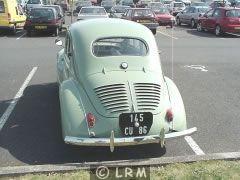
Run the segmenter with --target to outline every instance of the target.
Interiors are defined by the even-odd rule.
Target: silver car
[[[103,7],[97,6],[91,6],[87,7],[82,7],[78,15],[77,21],[78,20],[92,19],[97,18],[107,18],[109,17],[106,11]]]
[[[179,27],[182,23],[190,25],[192,28],[196,27],[196,25],[198,18],[202,16],[203,14],[209,10],[209,7],[207,6],[190,6],[188,7],[184,10],[177,14],[176,19],[177,25],[179,25]]]

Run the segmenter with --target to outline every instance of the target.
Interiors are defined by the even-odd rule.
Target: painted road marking
[[[18,40],[27,34],[25,33],[23,34],[16,39],[17,40]]]
[[[208,71],[205,66],[201,65],[186,65],[183,67],[194,69],[201,70],[203,72],[207,72]]]
[[[36,71],[38,67],[34,67],[29,74],[22,85],[19,90],[15,96],[11,101],[10,104],[2,116],[1,115],[0,122],[0,132],[7,121],[9,117],[14,109],[19,100],[22,96],[25,89],[29,83]]]
[[[195,141],[193,139],[191,136],[185,136],[184,138],[189,145],[195,153],[197,155],[205,155],[205,154]]]
[[[159,33],[165,36],[169,37],[173,39],[176,39],[177,41],[178,38],[165,33],[164,33],[160,31],[156,31]]]

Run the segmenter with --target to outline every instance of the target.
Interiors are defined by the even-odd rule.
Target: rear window
[[[153,17],[154,16],[152,11],[149,9],[139,9],[134,11],[134,15],[132,16],[139,17],[144,16],[148,16]]]
[[[5,9],[4,2],[2,1],[0,1],[0,13],[5,13]]]
[[[93,54],[98,57],[111,56],[144,56],[147,54],[148,50],[146,43],[141,40],[133,38],[130,38],[121,37],[117,38],[108,38],[100,39],[94,42],[92,47],[93,49]]]
[[[39,0],[30,0],[26,3],[29,4],[41,4],[41,1]]]
[[[232,9],[234,10],[230,10],[226,11],[226,17],[239,17],[240,19],[240,9]]]
[[[30,12],[29,16],[31,17],[29,18],[43,18],[52,19],[54,18],[54,14],[52,9],[32,9]]]
[[[81,8],[80,13],[81,14],[98,14],[105,15],[106,13],[104,8]]]

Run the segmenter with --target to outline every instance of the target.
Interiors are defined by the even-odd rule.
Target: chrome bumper
[[[113,151],[115,146],[122,146],[137,145],[141,144],[158,143],[159,143],[163,144],[165,139],[169,139],[190,135],[198,130],[197,129],[196,127],[192,127],[194,128],[187,129],[183,131],[177,132],[173,132],[165,134],[161,131],[159,135],[141,136],[134,137],[116,138],[114,137],[114,133],[112,130],[110,138],[84,138],[68,136],[65,137],[64,140],[66,144],[69,144],[81,146],[109,146],[111,150],[112,151]]]

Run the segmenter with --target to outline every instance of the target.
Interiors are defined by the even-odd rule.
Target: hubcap
[[[193,19],[191,22],[192,22],[191,26],[194,27],[195,23]]]
[[[198,31],[201,31],[202,30],[201,25],[201,23],[198,23],[197,28]]]

